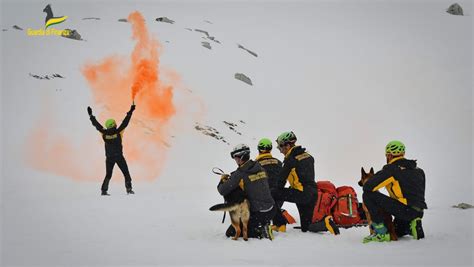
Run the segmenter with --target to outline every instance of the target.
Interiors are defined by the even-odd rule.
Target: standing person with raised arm
[[[105,143],[106,165],[106,175],[102,184],[101,191],[101,195],[108,196],[108,188],[109,182],[112,176],[113,168],[116,163],[125,177],[125,185],[127,194],[133,194],[131,179],[127,163],[123,155],[122,146],[122,141],[123,133],[130,121],[132,114],[135,109],[135,104],[132,105],[126,116],[118,128],[115,121],[115,119],[107,119],[105,123],[105,128],[100,124],[92,113],[91,107],[86,108],[93,126],[100,132]]]

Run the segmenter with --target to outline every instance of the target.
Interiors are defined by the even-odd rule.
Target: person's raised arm
[[[100,132],[103,133],[105,130],[101,124],[96,120],[95,116],[93,116],[91,107],[89,106],[88,105],[87,110],[88,113],[93,126]]]
[[[120,132],[124,130],[128,125],[130,121],[132,114],[135,109],[135,104],[132,104],[132,105],[129,111],[128,111],[126,116],[119,127],[117,129],[118,132]]]

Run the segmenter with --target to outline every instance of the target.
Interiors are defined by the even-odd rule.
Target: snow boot
[[[410,222],[410,232],[414,239],[418,240],[424,238],[424,231],[423,231],[421,218],[416,218]]]
[[[281,232],[286,232],[286,226],[284,223],[283,225],[277,226],[278,225],[273,225],[271,226],[272,230],[272,231]]]
[[[108,191],[102,191],[101,194],[103,196],[109,196],[111,195],[106,192]]]
[[[364,238],[363,241],[364,244],[370,242],[390,242],[390,234],[389,234],[387,229],[383,223],[378,223],[380,224],[374,223],[373,222],[371,226],[374,230],[374,233]]]
[[[270,239],[272,241],[274,238],[272,228],[269,224],[267,224],[263,226],[259,225],[258,230],[260,234],[260,239],[265,238]]]
[[[311,232],[321,232],[328,231],[332,234],[335,235],[339,235],[340,233],[339,228],[334,222],[332,218],[332,216],[325,216],[324,219],[309,225],[308,230]]]
[[[127,194],[135,194],[135,192],[131,189],[133,188],[127,188],[126,192],[127,190]]]

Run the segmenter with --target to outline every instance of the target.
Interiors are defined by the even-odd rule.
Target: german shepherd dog
[[[237,241],[241,234],[242,233],[244,241],[248,241],[248,224],[250,216],[249,201],[245,197],[245,192],[238,187],[225,196],[224,197],[225,203],[215,205],[210,208],[211,211],[220,211],[229,212],[231,219],[231,223],[235,230],[236,234],[232,239]],[[226,178],[223,178],[224,182],[230,177],[227,174]],[[242,224],[242,230],[240,225]]]
[[[390,237],[391,241],[395,241],[399,239],[398,238],[396,234],[394,225],[392,220],[392,216],[389,214],[385,212],[383,212],[384,216],[384,223],[387,228],[390,235]],[[366,173],[363,167],[361,169],[361,178],[358,183],[361,188],[374,174],[374,170],[372,167],[369,172],[370,173]],[[367,219],[368,225],[370,226],[372,222],[370,214],[365,204],[362,204],[363,209]],[[370,233],[373,234],[373,230],[374,229],[370,228]]]

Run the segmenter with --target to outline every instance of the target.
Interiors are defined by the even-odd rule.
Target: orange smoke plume
[[[165,154],[168,144],[167,121],[175,115],[176,109],[173,100],[174,85],[166,84],[160,80],[159,55],[161,47],[157,40],[150,37],[144,20],[140,12],[133,12],[127,17],[132,26],[132,39],[137,41],[129,59],[114,57],[109,57],[97,64],[89,64],[83,67],[82,72],[90,85],[96,103],[108,107],[99,116],[103,121],[110,116],[119,119],[125,115],[125,109],[131,105],[130,96],[137,106],[128,129],[124,132],[124,148],[126,157],[132,170],[136,170],[142,178],[151,179],[156,178],[162,168],[165,158]],[[123,68],[128,65],[128,69]]]
[[[94,142],[92,138],[84,139],[72,138],[70,133],[62,133],[61,129],[57,128],[56,113],[50,108],[54,106],[54,102],[51,94],[45,94],[39,103],[42,103],[39,119],[36,124],[32,129],[25,143],[24,152],[26,163],[30,166],[38,170],[60,176],[70,177],[76,180],[95,180],[103,178],[105,173],[101,171],[104,167],[104,163],[97,160],[85,163],[84,158],[97,159],[104,154],[97,151],[84,151],[84,147],[96,146],[99,143]]]
[[[173,99],[175,91],[180,85],[180,80],[179,74],[172,70],[161,70],[159,58],[162,48],[158,41],[149,34],[144,20],[140,12],[134,12],[129,15],[128,20],[132,26],[132,38],[135,42],[135,47],[129,56],[110,56],[103,59],[98,62],[85,64],[81,70],[90,87],[95,104],[91,105],[98,121],[103,123],[107,118],[115,118],[118,125],[125,116],[133,100],[136,104],[136,108],[129,125],[124,132],[123,137],[124,154],[132,176],[132,181],[143,180],[152,180],[157,178],[166,160],[166,156],[172,129],[171,119],[178,114],[184,118],[189,118],[189,112],[198,113],[203,111],[201,100],[201,111],[192,111],[186,110],[191,105],[183,105],[183,109],[178,113]],[[100,135],[88,121],[90,129],[81,135],[82,140],[59,133],[61,129],[53,128],[55,124],[51,121],[40,121],[27,141],[28,151],[27,161],[30,165],[37,169],[53,173],[57,175],[71,177],[77,180],[102,180],[105,174],[105,163],[103,142]],[[119,169],[115,167],[113,181],[123,182],[122,174]],[[53,121],[52,114],[46,107],[42,117]],[[42,137],[42,142],[37,141],[38,136]],[[86,113],[83,120],[88,120]]]

